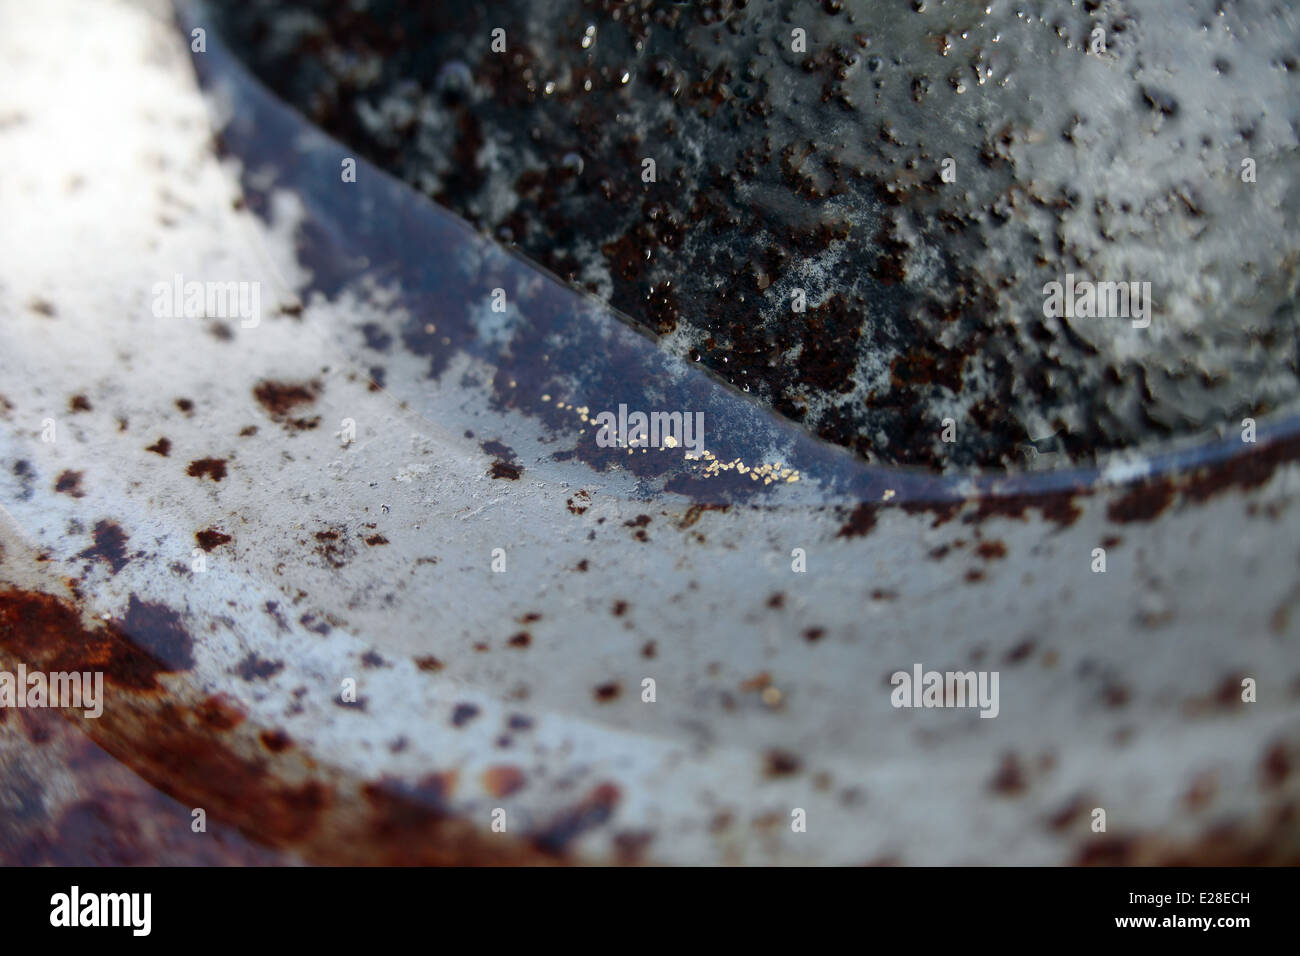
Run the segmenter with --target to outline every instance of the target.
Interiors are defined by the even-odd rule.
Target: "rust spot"
[[[1036,642],[1031,638],[1026,638],[1011,648],[1007,653],[1005,657],[1006,662],[1010,664],[1018,664],[1028,659],[1033,652],[1036,646]]]
[[[540,851],[550,854],[561,854],[575,840],[589,831],[603,825],[612,817],[621,797],[619,789],[614,784],[604,783],[594,788],[581,803],[557,816],[534,835],[533,843]]]
[[[1060,832],[1078,823],[1088,810],[1090,802],[1080,795],[1073,798],[1047,819],[1047,824],[1052,830]]]
[[[311,418],[295,417],[295,410],[300,406],[313,404],[320,395],[320,384],[315,382],[293,383],[265,380],[256,385],[253,390],[253,395],[273,420],[291,430],[308,430],[316,428],[320,421],[319,416]]]
[[[381,534],[376,533],[367,537],[364,539],[366,544],[371,547],[389,544],[388,539]]]
[[[194,405],[193,401],[187,398],[179,398],[175,400],[175,405],[179,410],[188,415],[193,411]]]
[[[975,553],[980,557],[987,561],[997,560],[1005,558],[1007,551],[1005,544],[999,540],[986,540],[981,542],[975,549]]]
[[[709,511],[727,512],[730,506],[726,504],[705,504],[697,503],[688,507],[678,524],[678,528],[684,530],[694,526],[704,512]]]
[[[79,471],[65,470],[58,476],[54,488],[55,492],[67,494],[75,498],[84,497],[85,493],[81,485],[83,473]]]
[[[809,627],[803,633],[803,637],[810,643],[818,642],[825,634],[825,629],[821,627]]]
[[[628,602],[622,599],[613,601],[612,610],[612,614],[617,617],[625,615],[629,607]]]
[[[20,658],[51,671],[102,671],[108,683],[138,691],[155,691],[158,686],[155,679],[159,674],[185,670],[193,666],[192,643],[177,614],[162,605],[147,604],[132,595],[125,620],[108,622],[93,629],[85,626],[75,606],[53,595],[19,590],[0,591],[0,644]]]
[[[318,544],[314,547],[314,552],[330,567],[336,569],[344,567],[354,554],[352,543],[344,538],[345,529],[333,528],[328,528],[313,535]]]
[[[634,865],[641,861],[646,849],[655,837],[654,833],[645,831],[630,831],[616,834],[613,841],[616,855],[619,863],[625,865]]]
[[[194,664],[192,640],[184,626],[178,612],[162,604],[145,602],[132,595],[129,600],[127,612],[121,623],[122,632],[138,646],[163,663],[172,671],[189,670]]]
[[[479,443],[482,450],[489,455],[494,456],[497,460],[490,466],[488,474],[495,479],[518,480],[521,476],[524,469],[518,462],[513,449],[501,442],[490,440]]]
[[[608,682],[597,686],[593,690],[593,697],[600,703],[607,703],[616,699],[621,694],[621,686],[616,682]]]
[[[1286,747],[1280,742],[1276,742],[1267,750],[1261,763],[1261,774],[1265,787],[1276,788],[1282,786],[1291,771],[1291,763]]]
[[[959,513],[964,504],[964,501],[946,501],[942,502],[910,502],[900,506],[905,514],[912,515],[927,513],[932,514],[934,519],[930,527],[937,528],[951,520]]]
[[[443,662],[431,655],[415,658],[415,663],[420,670],[430,672],[436,672],[442,670],[444,666]]]
[[[1215,824],[1193,840],[1176,842],[1153,836],[1143,837],[1132,835],[1092,836],[1078,849],[1074,863],[1078,865],[1122,866],[1249,866],[1272,865],[1293,866],[1300,862],[1300,855],[1293,840],[1294,823],[1285,812],[1276,814],[1270,824],[1249,829],[1232,823]]]
[[[478,716],[480,712],[479,707],[473,704],[467,703],[461,703],[456,705],[453,711],[451,721],[454,726],[458,727],[462,727]]]
[[[195,716],[206,726],[216,731],[223,732],[232,730],[245,720],[246,714],[226,695],[215,695],[208,698],[194,710]]]
[[[130,559],[126,553],[126,542],[128,537],[119,525],[109,520],[101,520],[96,523],[94,530],[94,545],[79,553],[79,557],[105,561],[115,576]]]
[[[1027,789],[1027,782],[1020,763],[1013,754],[1008,753],[1004,755],[998,768],[990,782],[990,787],[994,792],[1006,796],[1018,795]]]
[[[274,676],[282,670],[284,666],[283,662],[262,658],[251,652],[235,667],[235,673],[245,681],[250,681],[258,679],[264,680]]]
[[[865,536],[874,528],[877,520],[877,506],[869,503],[862,503],[855,508],[837,534],[836,538],[851,538]]]
[[[987,497],[979,500],[975,512],[963,518],[964,523],[977,524],[991,517],[1015,518],[1023,520],[1028,509],[1033,508],[1040,510],[1044,519],[1054,523],[1060,531],[1072,525],[1082,515],[1082,510],[1074,500],[1079,492],[1063,491],[1037,495],[1029,494]]]
[[[531,635],[526,631],[522,631],[509,638],[508,642],[509,646],[519,648],[527,648],[531,643]]]
[[[1124,494],[1110,503],[1107,513],[1111,521],[1119,523],[1144,522],[1150,521],[1159,516],[1173,501],[1175,494],[1174,484],[1167,478],[1160,478],[1152,481],[1142,482],[1135,485]]]
[[[1202,810],[1212,802],[1217,788],[1217,781],[1214,773],[1204,773],[1197,776],[1192,782],[1183,797],[1184,804],[1189,810],[1196,811]]]
[[[1129,703],[1131,696],[1131,691],[1124,685],[1116,681],[1111,681],[1106,684],[1102,692],[1102,698],[1106,707],[1113,709],[1122,708]]]
[[[233,540],[232,536],[224,533],[215,528],[209,528],[195,533],[195,537],[200,547],[206,552],[210,552],[215,548]]]
[[[281,753],[293,746],[293,739],[282,730],[276,729],[274,730],[265,730],[259,733],[259,739],[265,748],[272,753]]]
[[[385,842],[406,841],[418,842],[428,838],[431,827],[451,818],[450,801],[455,789],[457,778],[455,772],[429,774],[412,785],[399,779],[387,777],[363,787],[363,796],[373,809],[372,838]]]
[[[171,443],[169,439],[165,437],[160,437],[152,446],[146,446],[145,450],[159,455],[163,457],[168,457],[171,447]]]
[[[71,397],[69,403],[70,411],[74,413],[81,412],[87,412],[92,410],[92,406],[85,395],[79,394]]]
[[[192,461],[187,468],[187,475],[201,479],[206,476],[211,478],[215,482],[220,482],[227,474],[225,459],[205,458]]]
[[[483,784],[488,793],[495,798],[507,797],[522,789],[526,781],[525,773],[517,767],[508,765],[498,765],[488,768],[483,775]]]
[[[1226,462],[1202,467],[1194,472],[1184,481],[1183,492],[1188,500],[1201,504],[1218,494],[1235,487],[1245,490],[1260,487],[1270,479],[1280,464],[1300,458],[1300,436],[1292,436],[1269,444],[1249,453],[1236,456]]]
[[[797,755],[778,749],[771,749],[764,756],[764,771],[767,777],[782,777],[796,774],[801,768],[802,764],[800,759]]]

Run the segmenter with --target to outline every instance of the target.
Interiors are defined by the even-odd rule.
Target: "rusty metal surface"
[[[1107,460],[1095,471],[962,479],[870,467],[769,416],[583,299],[360,162],[357,184],[339,185],[340,149],[274,102],[225,55],[215,33],[193,66],[169,12],[156,6],[52,0],[36,9],[0,4],[0,135],[11,166],[0,187],[0,668],[103,669],[108,695],[101,719],[73,719],[97,746],[170,799],[143,799],[142,860],[194,836],[206,861],[407,862],[906,863],[1275,862],[1299,860],[1300,552],[1294,531],[1300,447],[1292,422],[1262,423],[1257,445],[1186,446]],[[53,747],[11,714],[0,725],[0,805],[33,808],[0,826],[5,861],[68,857],[31,846],[61,839],[60,807],[108,804],[70,737]],[[633,406],[706,409],[716,461],[597,449],[579,410]],[[893,709],[888,676],[914,664],[1001,672],[1000,715]],[[260,282],[262,320],[154,317],[151,289],[174,276]],[[484,304],[496,286],[513,302],[504,324]],[[189,833],[195,806],[215,821],[206,836]],[[1240,702],[1241,678],[1258,681],[1258,702]],[[1088,827],[1092,807],[1107,809],[1107,833]],[[1107,549],[1107,573],[1089,571],[1095,547]],[[807,832],[790,829],[793,809],[807,811]],[[791,571],[794,548],[806,551],[807,572]],[[506,810],[506,832],[491,829],[493,809]],[[94,844],[85,859],[121,861]]]

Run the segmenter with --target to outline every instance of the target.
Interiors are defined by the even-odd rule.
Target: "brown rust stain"
[[[220,482],[227,474],[226,460],[209,457],[192,461],[187,468],[186,472],[189,476],[201,479],[206,476],[211,478],[215,482]]]
[[[877,521],[878,506],[870,503],[861,503],[855,508],[841,527],[836,536],[838,538],[852,538],[865,536],[871,532]]]
[[[544,826],[535,837],[493,834],[467,817],[451,818],[449,803],[456,772],[434,773],[413,784],[394,779],[363,782],[317,764],[298,750],[283,731],[254,727],[234,701],[221,695],[186,700],[192,688],[184,683],[161,688],[153,678],[174,669],[164,658],[190,658],[189,641],[174,611],[135,600],[122,621],[86,622],[72,602],[51,594],[10,589],[0,591],[0,651],[46,670],[102,670],[119,696],[98,721],[67,715],[119,763],[184,807],[204,807],[211,825],[229,826],[257,844],[246,850],[251,859],[271,859],[263,848],[291,851],[316,864],[365,865],[547,864],[558,862],[571,839],[606,822],[618,800],[618,789],[606,784]],[[500,778],[500,786],[514,786],[509,775]]]
[[[300,416],[297,412],[300,406],[313,404],[320,396],[321,388],[319,382],[288,382],[265,380],[256,385],[253,390],[254,397],[273,420],[290,430],[302,431],[316,428],[320,422],[319,416],[309,418]]]
[[[489,468],[488,473],[493,479],[517,480],[522,476],[524,469],[519,463],[513,449],[499,441],[490,440],[479,443],[482,450],[496,459]]]
[[[80,498],[86,496],[81,484],[84,473],[80,471],[74,471],[69,469],[62,472],[58,477],[54,486],[54,492],[67,494],[75,498]]]
[[[764,756],[764,774],[770,778],[777,778],[791,776],[796,774],[802,769],[802,762],[798,756],[790,752],[777,749],[771,749]]]
[[[1029,509],[1039,510],[1045,520],[1054,523],[1059,531],[1072,526],[1082,514],[1082,510],[1074,500],[1084,492],[1062,491],[1040,494],[1024,494],[993,496],[977,499],[975,511],[962,519],[965,524],[978,524],[991,517],[1000,517],[1024,520]]]
[[[195,716],[206,726],[217,731],[230,731],[246,720],[246,714],[231,697],[224,694],[209,696],[194,711]]]
[[[507,797],[521,790],[526,782],[525,774],[520,768],[510,765],[498,765],[488,768],[483,775],[483,786],[490,796],[497,798]]]
[[[688,529],[696,524],[703,513],[707,511],[727,512],[730,506],[726,504],[712,504],[696,503],[688,507],[677,524],[678,528],[682,530]]]
[[[1261,821],[1253,824],[1224,823],[1212,825],[1194,839],[1178,841],[1154,835],[1118,834],[1094,835],[1081,841],[1071,863],[1083,866],[1300,866],[1300,843],[1297,839],[1293,807],[1282,803]]]
[[[1107,513],[1110,520],[1117,523],[1137,523],[1152,521],[1165,511],[1174,500],[1176,491],[1174,484],[1168,477],[1135,483],[1120,496],[1109,503]]]
[[[201,548],[206,552],[210,552],[215,548],[233,540],[232,536],[224,533],[214,527],[195,532],[195,538]]]
[[[21,660],[49,671],[102,671],[108,684],[139,692],[158,690],[157,675],[182,671],[193,666],[192,643],[177,614],[165,606],[145,603],[132,596],[124,619],[105,622],[94,628],[85,627],[74,604],[49,594],[12,589],[0,592],[0,646]]]

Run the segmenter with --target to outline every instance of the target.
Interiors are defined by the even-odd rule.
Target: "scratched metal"
[[[960,480],[867,466],[771,417],[711,378],[659,354],[652,341],[361,162],[356,184],[339,182],[340,149],[275,102],[224,52],[214,31],[191,63],[181,31],[156,6],[52,0],[35,11],[0,4],[0,131],[10,172],[0,180],[0,504],[0,661],[54,669],[98,665],[109,675],[105,717],[77,722],[97,745],[172,799],[154,802],[158,828],[189,833],[191,807],[264,848],[310,862],[1016,863],[1299,860],[1300,550],[1294,533],[1300,450],[1292,422],[1261,423],[1259,443],[1170,448],[1108,461],[1098,470]],[[89,774],[56,777],[27,718],[4,717],[0,797],[25,811],[0,823],[0,857],[28,859],[59,832],[71,788],[94,793]],[[786,468],[799,479],[770,482],[669,454],[597,451],[578,414],[617,405],[705,410],[709,447],[722,462]],[[1000,716],[986,721],[971,710],[894,710],[888,676],[918,662],[927,668],[1000,671]],[[261,282],[263,320],[253,329],[227,318],[154,318],[151,289],[174,276]],[[494,287],[508,289],[506,321],[486,305]],[[1258,681],[1258,702],[1240,702],[1241,678]],[[1107,810],[1107,833],[1090,830],[1092,807]],[[1107,573],[1089,571],[1095,547],[1107,549]],[[792,549],[806,550],[807,572],[791,571]],[[357,681],[357,703],[339,700],[346,679]],[[793,809],[807,812],[807,832],[791,831]],[[491,830],[493,809],[506,810],[506,832]]]

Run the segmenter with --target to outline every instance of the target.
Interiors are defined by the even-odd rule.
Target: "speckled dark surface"
[[[1284,404],[1297,389],[1295,206],[1297,16],[1280,4],[1148,3],[564,3],[448,4],[261,1],[228,5],[221,25],[261,77],[333,135],[566,279],[591,291],[766,404],[872,460],[946,467],[1021,463],[1028,441],[1086,461],[1107,450],[1223,427]],[[1072,271],[1099,279],[1151,281],[1156,311],[1150,329],[1134,329],[1126,319],[1045,319],[1042,286]],[[1257,161],[1257,183],[1240,182],[1241,158]],[[791,312],[793,288],[806,289],[808,312]],[[941,182],[939,162],[955,158],[956,182]],[[658,181],[643,183],[641,161],[655,158]],[[491,30],[505,29],[506,52],[491,52]],[[793,29],[806,30],[807,52],[791,51]],[[956,442],[940,441],[945,416],[956,422]],[[1091,50],[1092,30],[1104,29],[1105,52]]]

